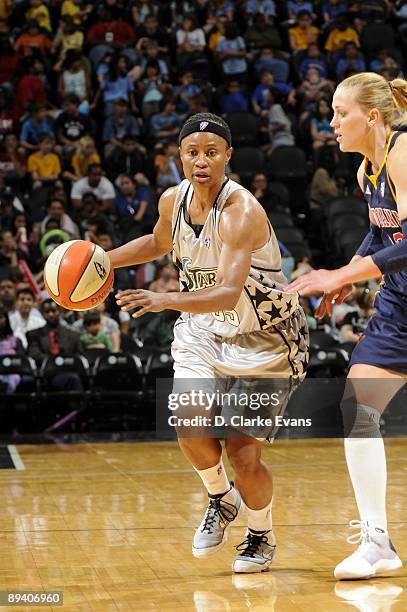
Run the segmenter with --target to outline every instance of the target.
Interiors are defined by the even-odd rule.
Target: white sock
[[[231,486],[224,467],[222,457],[217,465],[203,470],[199,470],[194,468],[202,480],[209,494],[215,495],[224,493],[230,490]]]
[[[257,510],[253,510],[246,506],[246,508],[248,515],[248,529],[259,532],[266,531],[270,531],[272,528],[272,499],[264,508]]]
[[[345,454],[349,472],[351,479],[361,520],[370,521],[387,531],[386,500],[386,488],[387,478],[386,459],[383,440],[380,436],[376,438],[345,438]]]

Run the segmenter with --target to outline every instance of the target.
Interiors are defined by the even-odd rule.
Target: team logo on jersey
[[[200,131],[206,130],[205,129],[209,124],[208,122],[204,121],[203,120],[200,124]]]
[[[206,248],[208,249],[210,248],[211,240],[210,236],[206,236],[204,239],[203,243]]]
[[[216,276],[217,268],[192,268],[191,266],[192,260],[188,257],[184,257],[182,260],[182,269],[185,276],[188,291],[194,291],[216,285]]]
[[[371,195],[371,191],[369,186],[368,184],[365,191],[365,195]]]
[[[380,191],[381,196],[383,199],[385,192],[385,182],[383,181],[381,182]]]

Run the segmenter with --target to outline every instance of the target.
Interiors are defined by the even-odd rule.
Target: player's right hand
[[[331,317],[334,303],[338,305],[342,303],[347,296],[352,292],[353,288],[353,284],[347,284],[342,287],[340,291],[337,290],[333,292],[324,295],[318,307],[315,312],[316,319],[322,319],[326,316]]]

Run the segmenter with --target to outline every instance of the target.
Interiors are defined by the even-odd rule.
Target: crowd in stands
[[[251,189],[266,210],[280,240],[284,269],[292,279],[317,265],[336,264],[329,257],[330,245],[324,241],[324,211],[334,197],[360,196],[354,179],[358,159],[342,161],[330,123],[332,94],[338,81],[359,71],[372,70],[391,80],[403,70],[407,39],[407,2],[386,0],[287,0],[189,0],[131,0],[1,0],[0,5],[0,354],[24,351],[38,360],[46,353],[95,348],[118,351],[132,341],[169,349],[173,314],[163,313],[145,319],[142,325],[116,309],[114,299],[84,315],[62,311],[46,299],[41,272],[48,253],[63,240],[81,238],[95,242],[107,250],[150,231],[157,217],[157,202],[163,190],[183,180],[176,137],[185,118],[197,112],[217,112],[231,121],[237,115],[257,121],[247,144],[258,151],[260,167],[245,172],[245,164],[228,167],[229,176]],[[311,329],[321,327],[346,344],[356,342],[371,311],[374,286],[362,285],[335,311],[331,321],[317,322],[314,315],[316,300],[302,299]],[[159,291],[178,291],[177,271],[168,260],[116,272],[115,289],[144,287]],[[299,208],[291,185],[275,175],[277,154],[287,147],[304,152],[306,178]],[[310,248],[292,249],[277,225],[283,216],[292,218],[292,230],[301,231]],[[28,282],[31,275],[41,292]],[[239,154],[239,137],[235,147]]]

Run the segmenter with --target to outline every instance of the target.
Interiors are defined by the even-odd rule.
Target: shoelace
[[[257,553],[259,548],[263,543],[268,545],[268,539],[267,534],[269,533],[268,531],[260,535],[256,535],[249,532],[245,541],[240,544],[236,546],[236,550],[243,551],[241,556],[246,556],[253,557]]]
[[[202,528],[202,532],[212,533],[215,522],[218,518],[226,522],[233,521],[236,517],[238,510],[235,505],[224,501],[221,503],[222,496],[217,497],[210,497],[209,506],[206,513],[204,523]]]
[[[346,539],[349,544],[360,544],[362,545],[371,542],[371,538],[370,527],[368,521],[352,520],[349,523],[349,527],[352,529],[358,529],[360,532],[353,534]]]

